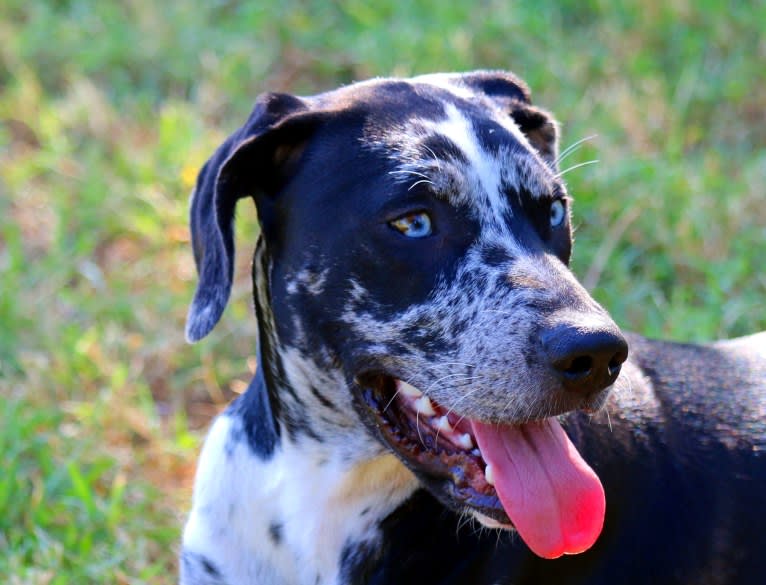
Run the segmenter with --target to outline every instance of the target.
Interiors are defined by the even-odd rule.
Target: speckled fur
[[[766,375],[766,334],[705,349],[656,344],[631,335],[632,354],[611,394],[605,391],[574,401],[553,379],[540,350],[540,330],[564,322],[587,328],[612,321],[577,281],[567,267],[572,244],[569,220],[559,232],[543,234],[535,214],[554,198],[568,199],[556,166],[557,126],[551,115],[531,105],[526,85],[508,72],[480,72],[367,81],[309,98],[270,93],[260,97],[248,122],[225,142],[202,169],[192,201],[192,237],[201,280],[189,313],[186,337],[195,342],[213,329],[229,297],[233,265],[232,213],[238,198],[253,196],[262,228],[253,263],[254,300],[258,325],[258,369],[249,389],[214,421],[200,458],[192,508],[184,533],[180,567],[183,585],[346,585],[367,583],[596,584],[691,583],[755,584],[764,568],[738,554],[752,537],[737,535],[737,508],[766,509],[761,494],[738,481],[764,477],[762,458],[736,469],[740,500],[720,510],[712,477],[707,468],[730,469],[727,453],[765,451],[763,380]],[[512,423],[584,409],[599,414],[566,416],[564,425],[585,456],[595,460],[613,509],[621,510],[625,531],[612,524],[592,552],[562,561],[535,560],[517,539],[462,528],[469,510],[452,510],[436,501],[363,420],[355,388],[358,374],[377,369],[416,385],[445,408],[471,418]],[[729,518],[713,526],[702,523],[690,502],[672,528],[659,535],[642,524],[649,516],[641,503],[665,510],[665,484],[681,470],[698,479],[694,487],[711,518]],[[420,203],[434,206],[444,227],[438,246],[422,255],[385,232],[385,215]],[[735,363],[739,374],[730,387],[724,374],[688,384],[703,367],[720,372]],[[717,388],[728,388],[743,406],[741,410],[712,398]],[[703,552],[682,557],[684,547]]]

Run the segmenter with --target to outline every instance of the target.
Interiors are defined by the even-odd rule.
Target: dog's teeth
[[[487,464],[486,468],[485,469],[485,476],[486,482],[490,485],[495,485],[494,481],[494,477],[493,468],[491,464]]]
[[[458,439],[458,444],[464,449],[468,450],[473,448],[474,444],[470,434],[464,432]]]
[[[413,386],[405,382],[401,381],[397,381],[398,389],[399,392],[404,395],[413,398],[418,398],[422,396],[422,392]]]
[[[416,400],[414,404],[417,411],[419,413],[426,416],[432,416],[436,413],[430,400],[427,396],[422,396]]]
[[[447,416],[443,416],[438,419],[437,423],[437,427],[439,431],[446,432],[453,432],[453,428],[449,422]]]

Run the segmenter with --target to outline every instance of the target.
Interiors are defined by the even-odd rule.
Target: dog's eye
[[[551,227],[559,227],[563,223],[566,216],[566,212],[565,205],[563,201],[559,199],[552,201],[550,208],[550,223]]]
[[[407,237],[414,238],[423,238],[432,234],[432,224],[430,216],[425,212],[418,212],[416,213],[411,213],[389,222],[391,227]]]

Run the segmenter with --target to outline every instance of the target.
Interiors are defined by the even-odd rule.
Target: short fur
[[[258,368],[250,387],[213,423],[199,462],[193,506],[182,540],[181,581],[184,585],[457,584],[763,584],[766,573],[766,333],[704,346],[667,343],[626,334],[631,355],[611,389],[578,394],[563,386],[548,362],[544,340],[563,328],[619,333],[609,317],[570,274],[571,228],[548,223],[552,200],[568,201],[557,167],[557,125],[548,113],[533,106],[525,84],[508,72],[479,72],[367,81],[308,98],[272,93],[260,97],[247,123],[234,133],[202,168],[192,200],[191,227],[200,283],[189,313],[186,337],[195,342],[210,332],[222,314],[230,292],[233,267],[233,213],[238,198],[253,197],[262,227],[252,267],[258,331]],[[465,506],[415,466],[401,463],[367,417],[359,392],[360,376],[379,370],[417,386],[438,403],[472,419],[518,423],[559,414],[567,432],[605,485],[608,517],[597,544],[583,554],[547,561],[534,556],[512,532],[486,529],[467,521],[481,511]],[[436,227],[432,237],[414,241],[390,229],[392,218],[427,209]]]

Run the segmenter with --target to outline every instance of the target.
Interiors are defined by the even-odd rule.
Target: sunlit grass
[[[562,123],[563,145],[597,134],[567,159],[566,166],[599,159],[567,174],[578,226],[574,268],[623,326],[655,336],[702,340],[766,329],[766,204],[766,51],[760,23],[766,22],[766,4],[701,2],[484,2],[477,4],[345,0],[334,2],[128,2],[9,0],[0,5],[0,298],[0,512],[0,580],[13,583],[172,583],[180,529],[202,428],[250,374],[254,340],[247,273],[255,226],[254,213],[243,208],[238,218],[239,258],[233,300],[217,330],[199,346],[185,345],[182,328],[195,277],[188,239],[187,199],[197,168],[229,132],[245,119],[257,93],[270,89],[311,93],[364,77],[484,67],[513,69],[530,83],[536,102],[554,111]]]

